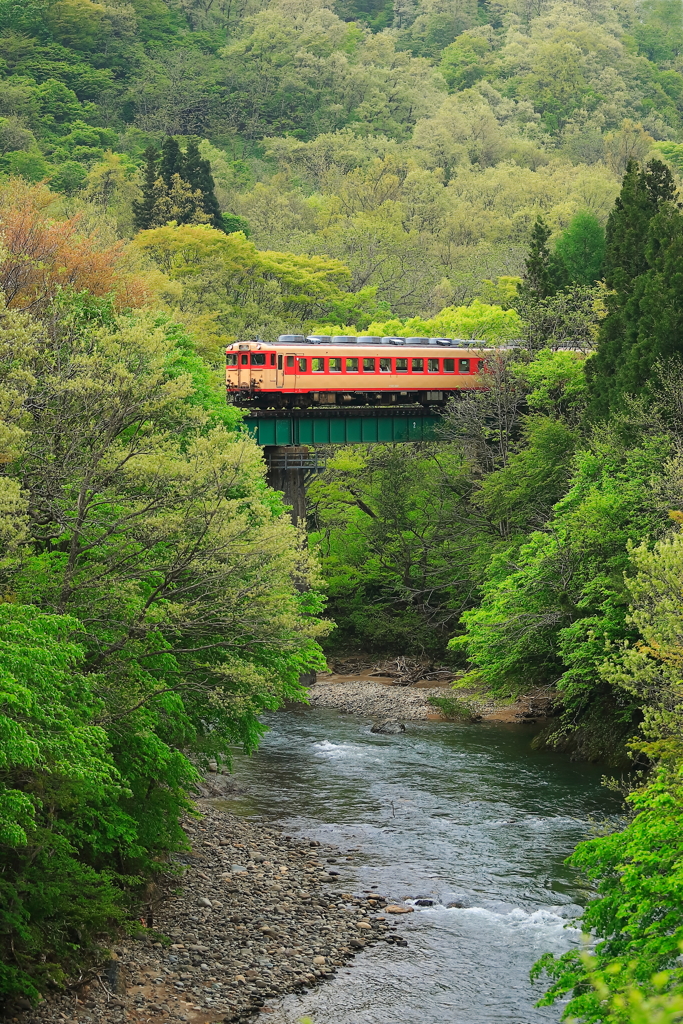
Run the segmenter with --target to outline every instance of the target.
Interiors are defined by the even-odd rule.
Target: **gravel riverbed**
[[[349,713],[369,717],[385,717],[390,716],[413,720],[437,719],[441,717],[437,708],[428,701],[429,696],[451,696],[453,692],[444,687],[422,688],[381,684],[365,680],[337,682],[318,681],[308,689],[308,699],[313,706],[332,708],[343,713]]]
[[[418,685],[397,685],[391,680],[376,682],[366,676],[354,679],[337,675],[330,675],[319,679],[308,690],[308,699],[311,705],[381,721],[387,719],[400,721],[433,720],[445,720],[436,706],[430,703],[429,697],[455,697],[463,700],[472,711],[484,720],[513,722],[542,720],[548,715],[553,699],[549,690],[538,688],[511,701],[493,700],[488,693],[480,693],[473,690],[454,690],[446,685],[431,687],[422,683]]]
[[[390,903],[379,893],[352,894],[335,887],[337,874],[353,856],[320,844],[291,839],[276,828],[228,814],[207,800],[200,802],[201,820],[189,820],[185,827],[193,850],[176,858],[185,866],[184,878],[174,880],[155,894],[150,907],[151,927],[141,927],[136,936],[123,938],[114,944],[110,959],[70,986],[66,993],[49,995],[39,1007],[9,1018],[24,1024],[96,1022],[115,1024],[138,1021],[148,1024],[173,1024],[177,1021],[206,1024],[244,1020],[257,1013],[270,1013],[267,1000],[292,991],[301,991],[326,979],[364,947],[379,940],[406,944],[395,931],[393,915],[410,912],[411,908]],[[221,775],[208,779],[205,795],[221,795]]]

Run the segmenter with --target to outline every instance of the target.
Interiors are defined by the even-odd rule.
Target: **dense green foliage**
[[[449,656],[467,672],[465,680],[502,696],[536,685],[553,689],[560,711],[542,740],[585,756],[624,761],[631,737],[654,773],[631,797],[634,818],[622,834],[594,840],[575,854],[599,894],[584,918],[600,940],[593,959],[544,960],[556,995],[571,994],[570,1012],[589,1022],[638,1021],[677,1012],[680,854],[680,558],[677,514],[683,509],[681,394],[683,223],[676,190],[683,171],[683,26],[679,0],[609,2],[424,0],[131,0],[0,0],[0,466],[0,994],[36,993],[81,963],[96,939],[127,916],[149,878],[178,845],[198,761],[258,742],[259,712],[297,694],[299,673],[320,663],[319,557],[340,647]],[[310,331],[458,336],[523,346],[492,353],[478,391],[449,407],[438,440],[421,446],[366,446],[337,452],[310,491],[313,552],[306,552],[264,477],[261,455],[221,400],[215,368],[224,343],[241,335]]]
[[[189,810],[198,765],[210,758],[227,761],[234,743],[252,751],[263,729],[258,714],[300,694],[299,675],[323,664],[316,638],[324,631],[316,569],[279,499],[266,485],[262,453],[240,426],[240,414],[225,405],[214,370],[200,356],[184,328],[165,311],[145,307],[145,292],[120,247],[104,248],[67,221],[49,221],[34,208],[35,193],[20,189],[5,196],[4,241],[17,245],[16,223],[33,225],[33,241],[51,245],[54,262],[3,249],[2,268],[12,306],[3,305],[0,322],[0,858],[0,997],[36,994],[63,979],[117,922],[125,922],[149,880],[186,841],[179,820]],[[102,297],[67,282],[77,283],[119,288]]]
[[[680,215],[674,204],[676,189],[670,171],[659,161],[653,160],[643,170],[633,163],[629,164],[621,191],[607,224],[605,262],[605,282],[611,293],[607,296],[607,314],[600,330],[600,343],[589,372],[592,385],[592,413],[599,416],[620,406],[624,395],[640,392],[649,379],[655,362],[680,352],[681,323],[680,302]]]
[[[541,958],[533,974],[551,979],[543,1004],[568,997],[562,1019],[608,1024],[679,1020],[682,979],[683,757],[683,627],[680,608],[683,589],[683,451],[680,234],[683,218],[670,172],[654,160],[644,167],[630,163],[605,235],[579,219],[552,248],[545,223],[537,220],[517,298],[512,299],[528,326],[529,347],[489,354],[479,392],[450,404],[438,441],[399,455],[394,448],[350,449],[335,457],[310,492],[332,612],[339,625],[332,642],[388,650],[406,630],[411,651],[442,658],[445,645],[466,671],[459,684],[505,697],[538,687],[554,694],[557,714],[535,742],[563,747],[577,756],[641,765],[628,798],[629,819],[624,829],[580,844],[570,861],[595,887],[581,924],[596,940],[590,957],[577,951]],[[552,303],[575,296],[563,275],[572,258],[588,267],[605,265],[608,290],[592,297],[598,305],[596,351],[585,360],[576,352],[538,350],[535,339],[553,342]],[[450,717],[467,714],[458,696],[441,702]],[[583,245],[591,259],[572,257]]]
[[[676,0],[590,4],[504,0],[493,7],[457,0],[336,1],[244,0],[137,0],[131,5],[87,0],[5,0],[0,7],[0,168],[31,181],[45,180],[87,216],[128,237],[138,228],[207,221],[217,230],[248,230],[257,249],[340,260],[350,271],[345,291],[374,290],[378,310],[350,304],[346,321],[323,319],[365,330],[370,320],[433,315],[442,308],[485,297],[492,281],[521,275],[528,238],[540,213],[555,238],[572,226],[557,254],[572,283],[586,287],[600,277],[600,228],[604,225],[628,161],[658,154],[680,174],[683,119],[682,28]],[[224,309],[220,334],[302,328],[307,322],[265,298],[236,320]],[[222,310],[214,295],[205,312]]]
[[[609,1016],[605,1015],[606,997],[635,985],[640,993],[654,996],[660,988],[681,992],[680,950],[683,939],[683,796],[681,789],[681,711],[681,638],[683,631],[680,596],[683,567],[683,536],[678,530],[652,548],[646,543],[630,548],[631,575],[626,579],[631,602],[629,620],[638,633],[638,642],[621,641],[598,668],[603,680],[639,701],[644,719],[639,750],[658,762],[646,786],[634,791],[629,798],[634,815],[624,831],[579,845],[571,861],[596,883],[599,897],[588,906],[582,921],[600,939],[589,964],[574,951],[555,959],[548,955],[539,962],[535,972],[545,969],[554,981],[545,1001],[572,993],[565,1015],[591,1022],[630,1022],[629,1000],[615,999]],[[678,460],[674,472],[681,473]]]

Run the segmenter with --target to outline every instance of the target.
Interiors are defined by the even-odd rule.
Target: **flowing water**
[[[325,710],[304,708],[270,715],[269,730],[256,756],[237,758],[235,771],[246,792],[231,805],[236,812],[279,822],[290,834],[318,839],[354,853],[352,862],[339,861],[339,891],[375,891],[397,900],[432,899],[433,905],[403,916],[399,925],[409,947],[379,944],[361,953],[331,981],[307,993],[287,996],[269,1021],[293,1024],[306,1014],[319,1024],[534,1024],[559,1021],[562,1007],[534,1008],[542,988],[529,982],[528,969],[543,951],[561,952],[580,942],[578,930],[567,926],[585,898],[574,872],[562,863],[575,844],[620,810],[616,799],[600,785],[601,767],[574,763],[559,755],[531,751],[532,726],[487,723],[468,725],[425,722],[409,723],[404,734],[389,736],[371,734],[369,721]]]

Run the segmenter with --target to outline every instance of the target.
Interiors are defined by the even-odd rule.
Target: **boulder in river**
[[[381,722],[377,722],[372,725],[371,730],[372,733],[392,734],[398,734],[405,731],[405,725],[402,723],[392,719],[388,719]]]

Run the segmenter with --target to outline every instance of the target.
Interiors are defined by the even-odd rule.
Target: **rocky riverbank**
[[[134,936],[116,941],[110,959],[70,986],[67,994],[48,997],[36,1010],[13,1016],[23,1024],[92,1024],[127,1024],[136,1020],[146,1024],[203,1023],[245,1020],[255,1013],[270,1012],[266,1000],[319,983],[368,945],[379,940],[405,943],[396,933],[392,915],[411,911],[408,907],[390,904],[379,894],[354,895],[339,888],[354,856],[317,843],[291,839],[275,828],[228,814],[215,806],[215,800],[231,782],[216,775],[203,792],[214,799],[200,801],[201,821],[190,820],[184,826],[193,849],[177,859],[185,874],[154,894],[145,923]]]
[[[449,685],[429,686],[429,679],[412,685],[397,685],[389,677],[376,682],[367,672],[354,677],[335,674],[319,676],[315,684],[308,689],[308,699],[313,706],[329,708],[341,712],[379,720],[389,718],[401,721],[430,720],[446,720],[437,707],[429,701],[431,697],[454,697],[464,702],[477,719],[492,721],[525,722],[542,720],[552,713],[553,695],[547,690],[537,690],[517,698],[513,702],[492,700],[488,694],[480,694],[471,690],[452,690]]]
[[[385,717],[389,715],[404,720],[414,720],[437,719],[441,717],[437,708],[428,701],[429,696],[442,696],[451,692],[441,687],[430,688],[400,687],[362,680],[342,681],[325,681],[319,681],[308,690],[309,701],[314,706],[331,708],[343,713],[357,714],[366,717]]]

